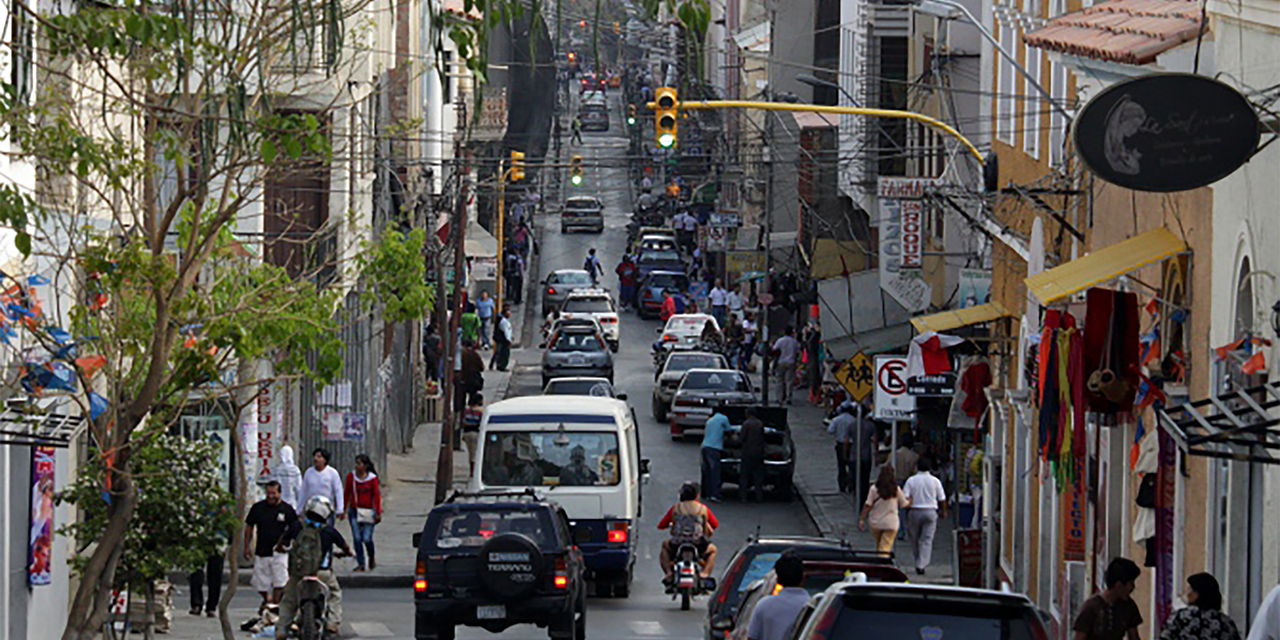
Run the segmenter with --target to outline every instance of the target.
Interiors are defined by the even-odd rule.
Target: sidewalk
[[[797,389],[795,402],[789,414],[796,459],[806,463],[796,466],[794,484],[806,509],[822,536],[847,539],[856,549],[875,549],[875,544],[869,531],[858,531],[858,518],[861,505],[855,507],[853,495],[838,492],[833,440],[823,423],[824,409],[808,404],[806,391]],[[914,557],[903,530],[895,547],[895,556],[898,564],[913,582],[953,584],[953,526],[951,520],[939,520],[934,542],[932,560],[925,576],[914,575]]]

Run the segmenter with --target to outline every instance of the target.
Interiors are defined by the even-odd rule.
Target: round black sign
[[[1074,136],[1076,149],[1087,166],[1100,177],[1119,186],[1141,191],[1164,192],[1188,190],[1211,184],[1231,174],[1251,157],[1259,142],[1258,117],[1251,105],[1236,89],[1211,78],[1189,74],[1155,74],[1132,79],[1109,87],[1086,104],[1074,122]]]

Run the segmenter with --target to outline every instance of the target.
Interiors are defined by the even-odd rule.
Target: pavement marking
[[[666,631],[661,623],[656,621],[636,621],[634,620],[627,623],[632,631],[642,636],[662,636],[666,635]]]
[[[391,631],[385,624],[378,622],[351,622],[349,625],[358,637],[393,637],[394,635]]]

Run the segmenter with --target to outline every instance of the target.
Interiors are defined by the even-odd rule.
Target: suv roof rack
[[[490,504],[504,502],[542,502],[543,500],[533,488],[527,487],[521,490],[498,490],[474,492],[456,491],[446,499],[445,504]]]

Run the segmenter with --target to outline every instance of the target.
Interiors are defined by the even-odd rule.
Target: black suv
[[[517,624],[532,624],[546,628],[554,640],[579,640],[585,637],[586,622],[584,565],[582,556],[575,546],[572,528],[563,508],[528,492],[459,494],[429,512],[423,531],[414,535],[414,545],[418,549],[415,582],[415,635],[418,640],[453,640],[456,625],[476,626],[497,633]]]

